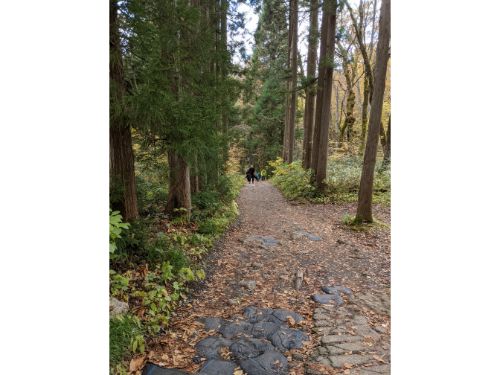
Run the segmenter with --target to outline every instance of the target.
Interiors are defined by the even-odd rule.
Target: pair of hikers
[[[254,184],[255,179],[256,180],[259,181],[260,179],[258,172],[256,172],[254,167],[253,166],[249,166],[251,167],[246,171],[246,178],[248,182],[249,183]]]

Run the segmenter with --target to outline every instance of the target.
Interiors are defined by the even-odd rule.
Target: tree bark
[[[314,176],[316,173],[319,154],[320,128],[323,101],[324,83],[324,77],[326,73],[325,64],[327,64],[326,53],[326,47],[328,32],[328,17],[324,10],[326,5],[323,2],[323,10],[320,37],[320,52],[318,62],[318,74],[317,87],[315,111],[314,117],[313,142],[311,158],[311,167]]]
[[[368,114],[369,94],[369,90],[368,81],[366,73],[364,77],[363,90],[363,99],[362,108],[361,131],[361,141],[359,151],[360,154],[362,154],[364,150],[365,146],[366,134],[368,119]]]
[[[124,108],[123,100],[125,95],[126,89],[122,57],[120,46],[120,41],[118,21],[118,6],[116,0],[111,0],[110,5],[110,108],[111,113],[110,120],[110,178],[111,186],[116,188],[120,196],[115,208],[121,211],[124,221],[131,221],[139,217],[137,201],[133,151],[132,147],[131,130],[130,125],[127,124],[123,114]]]
[[[286,129],[285,134],[286,139],[284,157],[285,162],[289,163],[293,162],[293,157],[295,138],[296,101],[297,97],[296,86],[297,88],[297,49],[298,27],[298,0],[290,0],[289,44],[289,59],[290,75],[287,87],[287,112],[285,128]]]
[[[184,208],[188,217],[190,216],[191,208],[191,197],[190,178],[189,167],[184,158],[171,149],[168,153],[168,159],[170,175],[169,176],[169,191],[167,205],[166,209],[168,213],[175,214],[176,209]]]
[[[315,165],[313,165],[316,186],[320,191],[324,191],[326,175],[328,152],[328,141],[329,127],[331,119],[331,103],[333,70],[333,64],[335,37],[337,0],[325,0],[323,7],[323,23],[327,24],[322,29],[320,56],[324,57],[320,61],[320,70],[324,70],[321,76],[321,81],[318,81],[318,87],[322,87],[322,95],[317,97],[321,100],[321,109],[318,117],[316,115],[316,124],[315,129],[319,131],[315,135],[316,147],[315,145],[317,159]]]
[[[374,74],[374,90],[368,127],[368,134],[358,197],[358,204],[356,218],[356,222],[373,222],[372,207],[372,200],[374,173],[379,133],[380,135],[381,118],[385,87],[386,76],[389,54],[390,32],[390,0],[382,0],[381,12],[379,24],[379,37],[376,54],[376,62]]]
[[[384,150],[384,158],[383,162],[386,166],[389,162],[390,164],[391,154],[391,115],[389,115],[386,137],[386,144]]]
[[[308,84],[306,91],[306,95],[304,115],[304,130],[303,153],[303,160],[302,164],[305,169],[311,168],[312,142],[314,123],[315,103],[316,91],[313,82],[316,71],[318,38],[318,0],[310,0],[310,24],[308,40],[307,82]]]

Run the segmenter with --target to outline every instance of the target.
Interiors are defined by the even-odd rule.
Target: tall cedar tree
[[[372,200],[374,173],[378,142],[378,137],[380,132],[382,108],[384,96],[387,68],[389,56],[390,34],[390,0],[382,0],[380,20],[379,23],[379,37],[376,54],[376,63],[374,73],[374,88],[368,127],[368,134],[358,197],[358,204],[356,218],[356,222],[373,222],[372,209]]]
[[[308,49],[306,86],[306,94],[304,116],[304,127],[303,150],[303,159],[302,164],[305,169],[311,168],[312,140],[314,122],[314,111],[316,92],[315,83],[315,79],[317,59],[318,35],[318,0],[310,0],[310,23],[308,39]]]
[[[111,189],[113,194],[112,205],[121,212],[125,221],[130,221],[136,219],[139,215],[138,211],[135,176],[134,165],[134,157],[132,147],[131,128],[125,115],[125,106],[126,86],[124,74],[118,19],[118,5],[116,0],[111,0],[109,9],[110,11],[110,175]]]
[[[243,114],[245,123],[249,125],[249,130],[243,134],[242,146],[246,149],[247,161],[261,167],[284,151],[283,143],[285,139],[284,134],[286,108],[284,98],[286,94],[287,70],[288,33],[287,24],[287,7],[285,2],[280,0],[263,0],[256,32],[252,58],[245,76],[245,95],[244,100],[246,107]]]
[[[293,162],[293,155],[295,140],[296,100],[297,102],[297,73],[298,23],[298,0],[290,0],[289,19],[289,58],[288,62],[289,70],[289,76],[287,86],[287,102],[284,137],[284,151],[283,153],[285,162],[289,163]]]
[[[336,18],[337,0],[325,0],[323,4],[323,15],[321,31],[320,51],[318,81],[318,92],[316,100],[316,106],[313,149],[312,158],[312,168],[314,172],[314,180],[315,184],[320,191],[324,190],[325,185],[328,151],[328,135],[330,120],[333,68],[334,48],[335,40]]]

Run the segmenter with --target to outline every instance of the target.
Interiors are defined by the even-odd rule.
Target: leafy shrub
[[[110,215],[109,219],[110,227],[109,231],[110,239],[110,247],[109,249],[110,253],[114,253],[117,248],[117,240],[121,238],[121,234],[124,229],[128,229],[130,225],[122,222],[122,215],[120,215],[119,211],[112,211],[110,208]]]
[[[272,181],[282,192],[287,199],[295,200],[312,198],[317,195],[316,189],[311,183],[311,170],[304,170],[298,161],[288,164],[283,162],[283,158],[279,158],[268,164],[273,168],[272,175],[273,173]]]
[[[273,170],[273,174],[272,181],[282,192],[285,197],[292,200],[306,200],[325,203],[330,201],[343,202],[356,202],[362,170],[362,158],[355,156],[343,156],[339,158],[330,158],[328,163],[326,183],[327,185],[324,195],[320,195],[319,193],[311,183],[311,170],[307,171],[303,169],[298,161],[288,164],[283,162],[281,158],[269,163]],[[374,192],[373,201],[376,203],[387,203],[390,199],[390,169],[384,166],[380,160],[376,166],[374,180]]]
[[[127,314],[126,315],[120,316],[110,319],[109,331],[110,345],[110,362],[111,366],[114,366],[121,362],[124,358],[132,352],[137,351],[144,352],[144,344],[143,329],[140,321],[137,317]]]
[[[121,257],[132,254],[139,255],[145,255],[145,250],[146,244],[148,240],[148,235],[150,230],[151,220],[139,218],[132,222],[129,226],[128,230],[124,233],[122,237],[116,241],[117,245],[117,252],[116,256]]]

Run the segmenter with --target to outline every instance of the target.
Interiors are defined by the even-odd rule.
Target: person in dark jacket
[[[256,180],[255,172],[255,168],[253,166],[249,166],[251,167],[246,171],[246,176],[248,183],[250,183],[254,184],[255,178]]]

